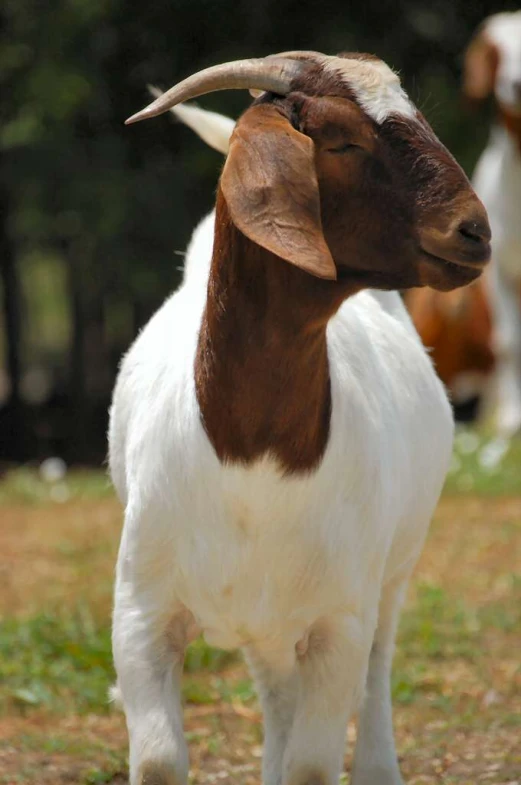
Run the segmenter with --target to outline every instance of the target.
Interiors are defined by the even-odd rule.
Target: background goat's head
[[[488,259],[490,234],[485,211],[463,172],[404,93],[397,76],[383,62],[372,56],[353,54],[331,57],[311,52],[290,52],[268,58],[225,64],[194,75],[166,93],[127,122],[132,122],[164,112],[177,102],[218,89],[246,87],[265,91],[237,122],[220,184],[233,224],[252,241],[317,277],[344,280],[357,287],[402,288],[427,284],[444,291],[476,279]]]
[[[465,55],[463,89],[465,96],[472,102],[479,102],[493,94],[499,105],[503,110],[521,117],[521,10],[510,13],[506,12],[491,16],[480,26],[469,45]]]

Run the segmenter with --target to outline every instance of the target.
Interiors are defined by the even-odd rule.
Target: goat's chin
[[[441,259],[428,258],[421,261],[419,266],[419,270],[421,285],[428,286],[439,291],[449,291],[453,289],[468,285],[478,278],[481,274],[483,268],[471,267],[465,265],[461,265]]]
[[[353,292],[368,288],[389,291],[405,288],[410,288],[422,285],[418,280],[416,269],[412,268],[408,271],[402,269],[398,272],[392,270],[378,269],[366,269],[368,270],[350,268],[343,266],[337,266],[337,282],[347,288],[351,288]]]

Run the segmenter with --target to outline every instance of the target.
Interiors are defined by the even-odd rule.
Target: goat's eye
[[[357,148],[360,146],[352,143],[346,143],[339,147],[327,148],[327,152],[337,154],[341,154]]]

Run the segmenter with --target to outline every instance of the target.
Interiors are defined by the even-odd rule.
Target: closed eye
[[[334,148],[327,148],[327,151],[331,153],[338,154],[344,153],[357,148],[360,146],[355,144],[350,143],[346,143],[340,147]]]

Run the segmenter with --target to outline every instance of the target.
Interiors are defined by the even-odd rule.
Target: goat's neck
[[[338,284],[314,278],[256,245],[237,230],[230,219],[224,198],[218,193],[215,238],[206,306],[202,321],[195,365],[196,390],[204,427],[220,460],[248,464],[265,455],[273,456],[287,473],[307,471],[317,466],[327,445],[331,406],[330,382],[326,340],[326,324],[346,295]]]

